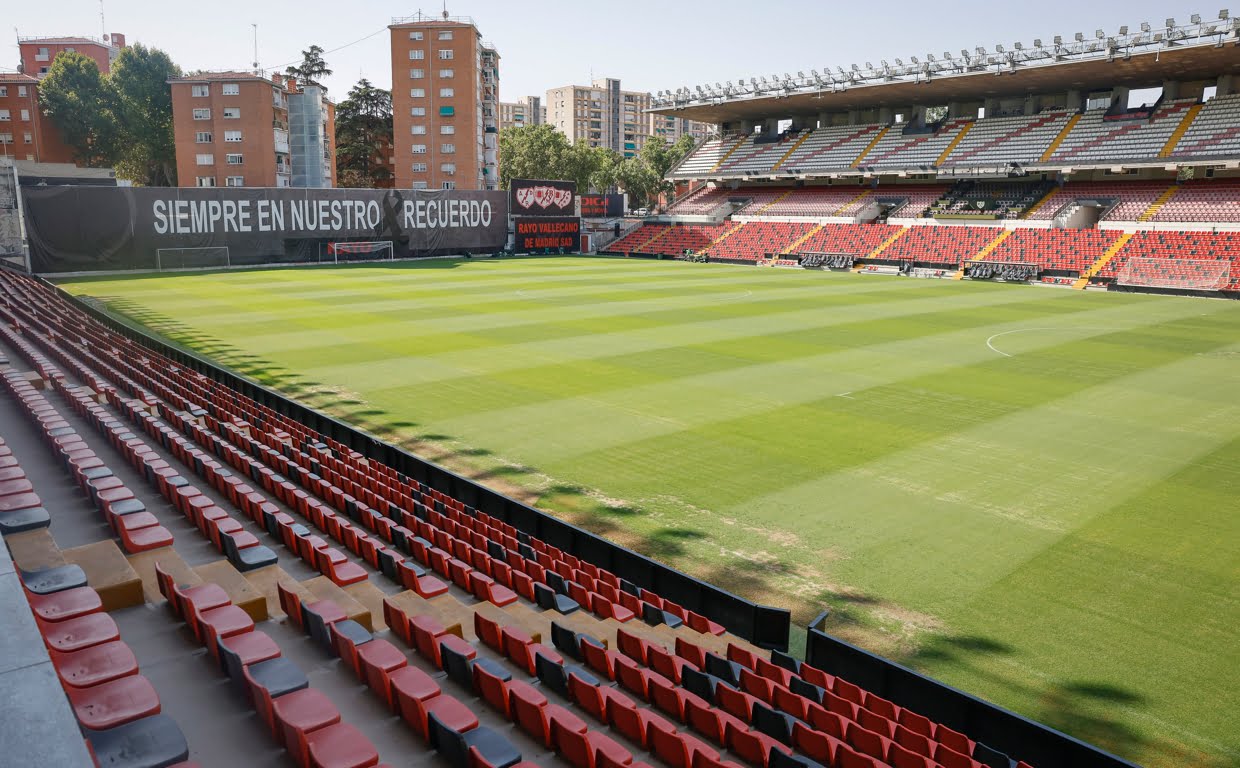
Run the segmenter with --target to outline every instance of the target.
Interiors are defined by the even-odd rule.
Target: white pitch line
[[[840,393],[835,396],[850,399],[856,399],[851,396],[852,395],[851,390],[850,392]]]
[[[1097,329],[1080,329],[1068,328],[1041,327],[1037,328],[1025,328],[1006,331],[995,334],[989,337],[986,342],[986,346],[993,351],[1005,357],[1013,357],[1013,355],[1005,352],[995,347],[992,342],[996,339],[1007,335],[1026,332],[1047,331],[1099,330]]]

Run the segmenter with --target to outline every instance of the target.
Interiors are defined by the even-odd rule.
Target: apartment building
[[[494,46],[484,42],[475,22],[469,17],[434,16],[419,13],[412,17],[394,18],[390,26],[391,42],[393,124],[393,173],[396,189],[498,189],[497,141],[499,110],[499,55]]]
[[[113,33],[101,39],[74,36],[62,37],[18,37],[18,43],[22,73],[42,79],[48,73],[52,62],[60,52],[78,52],[94,60],[102,74],[109,74],[112,64],[126,44],[125,34]]]
[[[336,180],[334,156],[334,108],[319,85],[299,86],[293,79],[280,76],[268,77],[247,72],[224,72],[199,74],[170,80],[178,180],[179,186],[286,187],[333,187]]]
[[[526,96],[519,99],[515,102],[499,102],[499,130],[512,127],[521,127],[545,124],[547,119],[547,112],[546,107],[542,105],[542,97],[536,96]]]
[[[14,73],[0,73],[0,156],[21,160],[48,163],[73,163],[75,154],[63,141],[58,129],[39,107],[38,94],[39,80],[29,75]]]
[[[706,124],[645,113],[651,107],[651,93],[624,90],[619,79],[604,78],[594,80],[590,86],[568,85],[548,90],[546,96],[547,122],[574,142],[582,140],[593,146],[607,147],[626,157],[636,156],[650,137],[657,136],[671,143],[687,132],[704,138],[713,128]]]

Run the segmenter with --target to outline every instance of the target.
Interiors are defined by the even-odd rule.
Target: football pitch
[[[800,625],[829,607],[828,631],[1124,756],[1152,766],[1240,765],[1240,302],[682,263],[567,257],[543,259],[477,260],[90,279],[62,283],[177,343],[425,456],[660,560],[760,602],[790,607]]]

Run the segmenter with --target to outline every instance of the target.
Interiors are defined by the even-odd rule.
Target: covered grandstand
[[[1016,274],[996,265],[1018,261],[1028,279],[1056,285],[1221,292],[1234,296],[1240,289],[1240,270],[1232,258],[1240,246],[1240,27],[1226,10],[1216,20],[1167,25],[1064,38],[928,57],[847,68],[661,92],[652,111],[719,124],[721,133],[704,141],[667,175],[679,190],[659,216],[609,245],[609,253],[756,263],[802,263],[806,254],[833,254],[836,258],[811,264],[844,268],[875,264],[942,270],[957,278]],[[1183,280],[1175,243],[1192,242],[1191,258],[1221,261],[1209,280]],[[970,268],[981,261],[995,262],[993,269]],[[1131,258],[1143,259],[1139,269],[1127,268]]]

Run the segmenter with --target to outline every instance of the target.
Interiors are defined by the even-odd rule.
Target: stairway
[[[773,200],[762,206],[751,214],[749,215],[758,215],[789,197],[796,189],[789,189]]]
[[[1095,263],[1082,273],[1080,278],[1072,285],[1074,289],[1084,289],[1091,278],[1099,273],[1119,252],[1133,237],[1135,233],[1125,231],[1115,243],[1104,252]]]
[[[803,131],[801,136],[793,145],[772,167],[772,172],[779,169],[783,164],[810,136],[813,132],[813,129]]]
[[[659,230],[649,239],[631,252],[646,253],[649,248],[656,242],[666,235],[672,230],[673,226],[663,226],[655,228]]]
[[[711,167],[710,172],[716,171],[729,160],[729,159],[745,142],[752,137],[749,135],[742,135],[737,141],[719,160],[715,165]]]
[[[865,258],[872,258],[876,257],[890,246],[910,229],[907,226],[900,229],[894,233],[884,241],[874,250],[867,254]],[[860,268],[854,268],[854,271],[860,271]]]
[[[708,256],[713,248],[731,235],[740,230],[744,225],[744,223],[738,223],[713,240],[706,248],[702,249],[701,253],[706,253]]]
[[[1029,219],[1037,211],[1054,197],[1056,197],[1058,187],[1051,187],[1044,196],[1031,206],[1021,215],[1020,219]]]
[[[1067,123],[1040,158],[1040,162],[1048,162],[1076,125],[1082,119],[1082,113],[1078,112],[1071,117]]]
[[[969,133],[976,123],[972,121],[966,123],[936,160],[934,166],[942,166],[949,156],[968,133]]]
[[[825,224],[818,224],[805,234],[792,243],[780,252],[780,256],[794,254],[798,248],[824,228]]]
[[[1138,217],[1138,221],[1145,222],[1151,221],[1166,204],[1179,190],[1179,185],[1173,185],[1166,190]]]
[[[834,216],[838,216],[842,215],[842,212],[854,204],[870,195],[873,191],[868,189],[859,194],[843,205],[833,211],[831,215]]]
[[[1158,156],[1161,158],[1167,158],[1173,153],[1180,140],[1188,130],[1198,114],[1203,108],[1204,104],[1193,104],[1189,109],[1160,152]]]
[[[880,130],[852,163],[851,167],[855,168],[860,166],[863,160],[875,147],[890,130],[892,126],[888,125]]]
[[[1005,229],[995,238],[984,247],[984,248],[971,258],[972,261],[981,261],[992,252],[1005,240],[1013,234],[1014,230]]]

